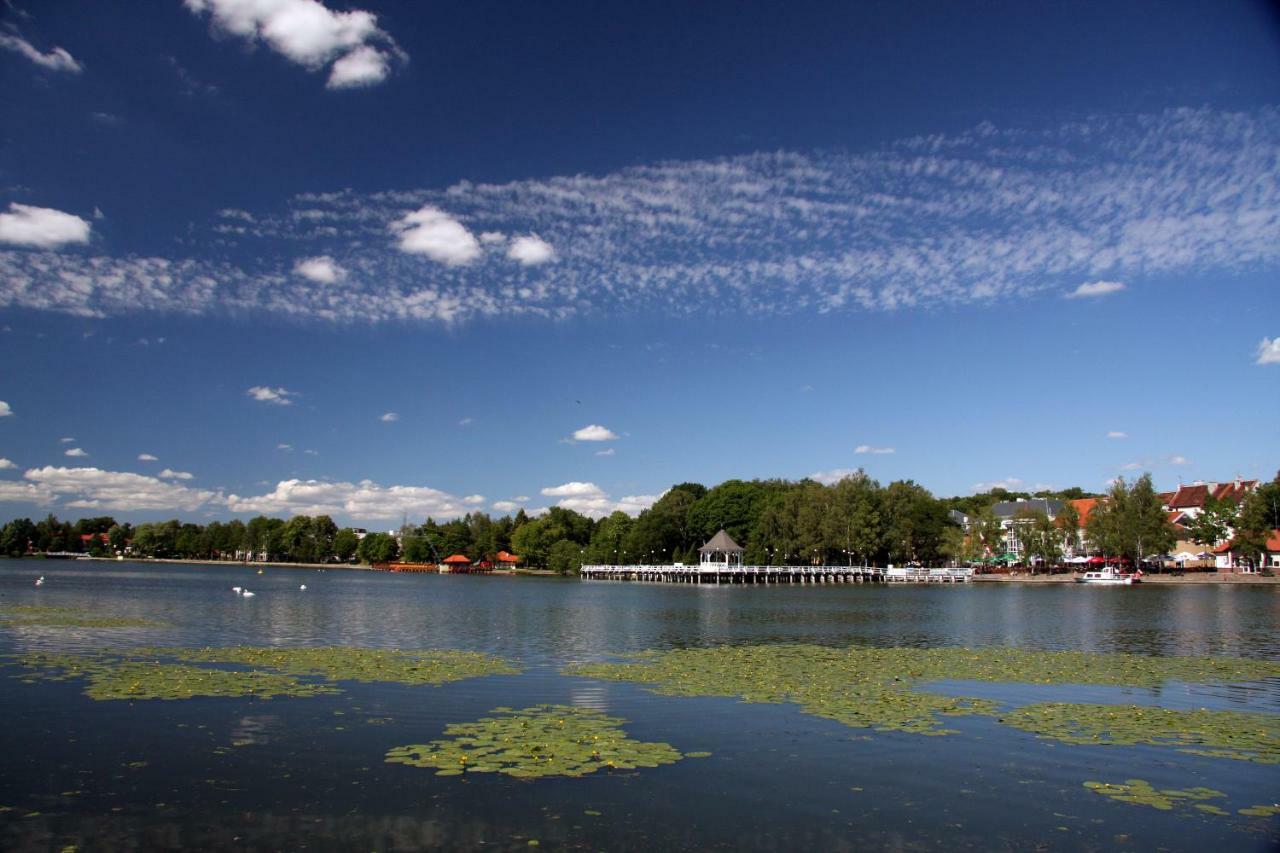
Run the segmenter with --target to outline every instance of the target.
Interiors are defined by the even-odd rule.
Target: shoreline
[[[1154,584],[1165,584],[1170,585],[1183,584],[1270,585],[1280,584],[1280,576],[1269,577],[1253,574],[1234,574],[1196,573],[1181,576],[1154,574],[1144,574],[1141,580],[1141,585]],[[978,583],[1074,584],[1076,580],[1074,574],[1056,575],[974,575],[970,581]]]

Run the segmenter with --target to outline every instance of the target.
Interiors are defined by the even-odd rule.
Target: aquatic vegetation
[[[1006,724],[1038,735],[1073,744],[1142,744],[1174,746],[1187,753],[1267,764],[1280,764],[1280,715],[1219,710],[1179,711],[1146,706],[1055,703],[1041,703],[1023,707],[1005,714],[1002,721]]]
[[[147,619],[131,617],[115,617],[91,614],[77,609],[32,605],[11,605],[0,607],[0,625],[54,627],[97,628],[143,628],[168,627],[167,623]]]
[[[1149,782],[1139,779],[1130,779],[1123,783],[1105,783],[1093,781],[1085,781],[1082,786],[1115,801],[1146,806],[1164,811],[1172,810],[1176,805],[1195,803],[1194,807],[1199,810],[1214,814],[1226,814],[1225,811],[1216,806],[1195,802],[1204,800],[1225,798],[1227,794],[1208,788],[1200,787],[1187,789],[1155,789]]]
[[[914,689],[917,685],[947,679],[1033,683],[1156,686],[1171,681],[1206,683],[1253,681],[1280,675],[1280,663],[1232,658],[1172,658],[1113,653],[1057,652],[1001,648],[833,648],[813,645],[781,644],[643,652],[630,662],[586,664],[569,667],[565,674],[648,684],[655,693],[689,696],[734,696],[746,702],[776,703],[795,702],[806,712],[854,727],[932,735],[952,733],[943,726],[943,717],[998,714],[997,703],[982,699],[946,696]],[[1157,709],[1144,709],[1124,738],[1108,739],[1054,723],[1042,712],[1028,716],[1006,715],[1006,722],[1043,734],[1082,743],[1166,743],[1199,748],[1205,754],[1258,761],[1275,755],[1276,717],[1205,711],[1188,718],[1185,712],[1156,713]]]
[[[519,671],[499,658],[472,652],[412,651],[322,647],[288,649],[239,647],[222,649],[139,648],[80,655],[34,652],[13,658],[24,671],[18,676],[29,681],[86,680],[85,695],[95,699],[176,699],[219,696],[304,697],[342,692],[331,683],[340,681],[391,682],[413,685],[438,684],[486,675],[515,673]]]
[[[1272,804],[1268,805],[1258,805],[1240,809],[1237,812],[1242,815],[1260,817],[1268,817],[1276,815],[1280,815],[1280,804]]]
[[[427,650],[407,651],[388,649],[341,647],[237,647],[191,649],[154,649],[156,653],[183,661],[261,667],[298,676],[318,676],[330,681],[390,682],[411,685],[436,685],[464,679],[490,675],[518,674],[518,669],[500,658],[479,652],[446,650]]]
[[[468,723],[452,724],[445,729],[447,739],[393,748],[386,755],[386,762],[436,768],[436,775],[447,776],[468,773],[499,773],[518,778],[561,776],[578,777],[602,770],[655,767],[681,760],[681,753],[667,743],[634,741],[620,728],[625,721],[593,710],[561,705],[541,705],[520,710],[496,707],[489,716]]]

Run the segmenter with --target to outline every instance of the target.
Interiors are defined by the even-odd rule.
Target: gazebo
[[[441,561],[441,571],[445,573],[466,573],[470,571],[472,566],[472,561],[464,555],[458,554],[454,554]]]
[[[744,549],[731,538],[723,528],[699,549],[700,566],[706,568],[726,568],[742,566],[743,555]]]

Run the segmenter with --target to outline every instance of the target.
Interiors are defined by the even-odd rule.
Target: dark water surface
[[[0,560],[0,604],[35,604],[162,620],[173,627],[96,629],[0,626],[0,654],[30,651],[88,652],[123,646],[328,645],[477,650],[508,658],[524,672],[425,687],[343,683],[343,694],[309,698],[92,701],[77,682],[26,684],[0,668],[0,846],[3,850],[246,849],[323,850],[498,849],[665,850],[669,849],[894,850],[1264,850],[1280,844],[1280,821],[1236,815],[1236,809],[1280,799],[1278,768],[1145,746],[1075,746],[1042,739],[979,716],[947,721],[960,734],[938,737],[855,729],[781,705],[657,695],[637,685],[562,676],[562,666],[640,650],[774,642],[908,646],[960,645],[1280,658],[1280,588],[1224,586],[1118,588],[1000,585],[767,587],[705,588],[526,578],[392,575],[366,572],[171,566]],[[523,707],[541,703],[576,704],[625,718],[629,736],[713,755],[651,769],[526,782],[493,773],[439,778],[431,770],[383,763],[388,748],[440,738],[447,723],[472,721],[497,706]],[[1061,700],[1280,712],[1280,683],[1122,688],[943,683],[931,689],[1016,703]],[[1158,788],[1204,786],[1226,792],[1228,817],[1112,802],[1081,787],[1084,780],[1120,781],[1143,778]],[[234,584],[254,590],[251,600],[228,592]]]

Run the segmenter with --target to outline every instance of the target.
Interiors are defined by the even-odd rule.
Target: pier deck
[[[582,565],[579,576],[585,580],[628,581],[662,583],[711,584],[803,584],[900,582],[905,583],[962,583],[972,579],[972,571],[968,569],[886,569],[878,567],[825,565],[821,566],[732,566],[704,565]]]

